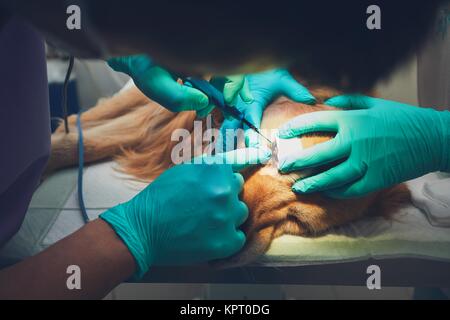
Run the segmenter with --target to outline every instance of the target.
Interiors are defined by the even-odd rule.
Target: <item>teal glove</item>
[[[315,104],[315,98],[310,94],[308,90],[296,81],[287,70],[281,69],[276,69],[260,73],[247,75],[248,85],[254,100],[249,102],[238,98],[236,106],[244,115],[244,117],[257,127],[260,128],[262,116],[265,109],[273,100],[283,95],[297,102],[311,104]],[[218,142],[223,144],[223,150],[227,150],[234,149],[235,145],[231,137],[235,129],[242,128],[242,122],[234,119],[225,119],[222,125],[221,130],[223,141]],[[255,131],[250,129],[244,125],[246,145],[249,147],[258,147],[260,144],[260,137]]]
[[[284,172],[319,166],[339,160],[345,161],[322,173],[299,180],[293,186],[293,191],[300,193],[307,193],[326,190],[326,194],[332,197],[341,198],[357,197],[437,170],[448,171],[450,167],[450,113],[411,106],[397,102],[363,96],[338,96],[328,100],[327,104],[346,109],[357,109],[346,111],[322,111],[299,116],[280,128],[279,137],[290,138],[307,133],[318,131],[332,131],[337,133],[335,138],[307,149],[299,151],[282,160],[280,170]]]
[[[248,163],[266,161],[270,156],[250,150],[245,163],[235,161],[232,165],[182,164],[167,170],[145,189],[128,202],[120,204],[99,215],[102,219],[108,222],[130,250],[135,259],[137,267],[135,278],[139,279],[146,273],[151,265],[166,265],[198,263],[229,256],[241,249],[245,241],[245,235],[237,229],[247,218],[248,208],[238,197],[244,182],[242,176],[232,170],[246,167]],[[231,153],[222,157],[240,160],[244,158],[240,156],[234,157]],[[242,149],[236,153],[246,152],[248,149]]]
[[[128,74],[134,81],[137,87],[147,96],[173,112],[189,110],[196,110],[200,117],[206,116],[215,106],[208,102],[208,97],[198,90],[176,82],[177,78],[164,69],[154,64],[152,60],[146,55],[136,55],[132,56],[110,58],[107,62],[114,70]],[[221,77],[224,96],[227,103],[233,103],[239,94],[246,101],[251,101],[251,96],[244,76]]]
[[[234,76],[218,77],[213,77],[210,82],[223,92],[225,102],[229,105],[236,105],[239,97],[241,98],[243,102],[248,103],[253,102],[253,96],[249,87],[247,78],[243,75],[232,75]]]

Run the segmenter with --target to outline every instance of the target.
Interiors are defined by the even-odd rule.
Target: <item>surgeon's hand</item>
[[[327,104],[349,110],[347,111],[322,111],[299,116],[280,128],[279,134],[280,138],[290,138],[300,135],[317,131],[327,131],[338,132],[335,138],[310,148],[299,151],[283,160],[280,170],[284,172],[319,166],[343,159],[343,162],[322,173],[299,180],[293,186],[293,190],[298,193],[307,193],[326,190],[327,195],[338,198],[360,197],[366,194],[437,170],[448,171],[450,167],[449,147],[450,143],[450,113],[416,107],[392,101],[364,96],[338,96],[327,100]]]
[[[107,61],[110,67],[117,71],[128,74],[133,80],[138,88],[147,96],[171,111],[176,112],[188,110],[196,110],[200,117],[206,116],[214,107],[209,101],[207,96],[198,90],[176,82],[177,78],[166,70],[158,66],[146,55],[129,56],[112,58]],[[250,102],[252,98],[250,93],[244,76],[231,76],[220,78],[225,99],[227,103],[231,104],[235,103],[238,96],[240,95],[244,101]]]
[[[167,170],[145,189],[132,199],[106,211],[100,217],[108,222],[125,243],[134,257],[137,267],[135,278],[140,278],[146,273],[151,265],[166,265],[198,263],[230,256],[242,248],[245,242],[245,234],[237,228],[247,219],[248,208],[238,197],[244,183],[243,178],[239,173],[234,173],[233,169],[241,169],[253,163],[267,161],[270,156],[257,150],[249,150],[248,156],[242,157],[242,150],[220,156],[230,164],[182,164]]]
[[[260,128],[262,116],[265,109],[272,101],[281,96],[285,96],[294,101],[309,104],[315,104],[315,99],[306,88],[297,82],[287,70],[281,69],[276,69],[260,73],[247,75],[248,86],[253,97],[253,101],[246,101],[238,98],[236,106],[240,111],[244,113],[244,117],[258,128]],[[242,123],[234,119],[225,119],[221,128],[222,135],[225,137],[223,142],[225,151],[235,146],[226,146],[226,143],[231,140],[227,138],[227,132],[231,134],[234,130],[242,127]],[[260,144],[260,137],[255,131],[250,129],[244,125],[246,145],[249,147],[258,147]]]

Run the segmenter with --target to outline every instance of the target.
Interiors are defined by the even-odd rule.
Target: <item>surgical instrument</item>
[[[212,84],[205,80],[191,77],[187,77],[183,79],[183,83],[188,83],[194,88],[199,90],[205,94],[215,105],[217,107],[225,113],[242,122],[257,133],[271,144],[273,142],[263,135],[258,128],[245,118],[243,113],[236,108],[225,103],[224,97],[222,92],[215,88]]]

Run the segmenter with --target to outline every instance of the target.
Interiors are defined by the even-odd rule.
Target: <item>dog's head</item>
[[[384,191],[373,193],[357,199],[333,199],[318,193],[303,195],[296,194],[290,189],[296,179],[328,169],[326,167],[288,174],[280,174],[273,160],[262,166],[254,167],[243,172],[245,182],[241,196],[242,200],[246,203],[249,209],[249,217],[240,228],[245,232],[247,239],[245,246],[240,252],[229,258],[215,262],[214,265],[220,267],[229,267],[243,265],[251,262],[267,251],[273,239],[284,234],[289,234],[303,236],[315,236],[333,227],[345,224],[368,214],[386,215],[409,200],[409,192],[404,184]],[[286,99],[279,99],[268,107],[265,111],[262,122],[262,129],[271,129],[278,128],[287,121],[299,115],[311,112],[336,109],[325,105],[320,105],[311,106],[293,102]],[[328,132],[302,136],[298,141],[302,148],[307,148],[333,138],[335,134]]]

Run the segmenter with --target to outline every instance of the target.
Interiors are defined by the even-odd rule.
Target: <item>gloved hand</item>
[[[238,98],[236,106],[240,111],[244,113],[244,117],[258,128],[260,128],[263,113],[268,104],[280,96],[284,95],[294,101],[309,104],[315,104],[315,99],[306,88],[297,82],[290,74],[287,70],[281,69],[276,69],[260,73],[248,75],[246,76],[251,93],[253,97],[253,101],[249,102]],[[231,133],[235,130],[242,127],[242,123],[235,119],[225,119],[222,125],[221,130],[224,141],[220,141],[223,145],[223,150],[233,149],[235,146],[227,144],[230,140],[225,133]],[[249,147],[256,147],[260,145],[260,137],[255,131],[250,129],[244,125],[246,145]]]
[[[245,241],[245,235],[237,229],[247,218],[248,208],[238,197],[244,182],[240,173],[234,173],[232,169],[239,169],[253,162],[265,161],[271,157],[250,149],[249,156],[243,164],[241,156],[234,157],[232,153],[224,156],[228,159],[238,159],[232,164],[217,165],[199,164],[181,164],[167,170],[145,189],[128,202],[120,204],[99,215],[102,219],[108,222],[125,243],[134,257],[137,267],[135,278],[140,278],[145,274],[151,265],[166,265],[198,263],[229,256],[241,249]]]
[[[206,116],[215,106],[208,102],[208,97],[198,90],[182,84],[178,83],[176,77],[164,69],[158,66],[146,55],[136,55],[130,56],[110,58],[107,62],[114,70],[128,74],[134,81],[137,87],[147,96],[173,112],[177,112],[187,110],[196,110],[200,117]],[[243,97],[244,101],[251,101],[251,96],[244,76],[230,76],[221,78],[224,97],[227,103],[232,104],[236,99],[239,94]]]
[[[302,150],[285,159],[279,169],[283,172],[318,166],[339,160],[345,161],[322,173],[299,180],[293,186],[294,192],[307,193],[326,190],[327,195],[338,198],[357,197],[437,170],[448,171],[450,167],[450,113],[411,106],[397,102],[364,96],[338,96],[330,99],[325,103],[341,108],[352,109],[347,111],[323,111],[302,115],[292,120],[280,129],[279,134],[280,138],[289,138],[316,131],[333,131],[338,133],[335,138],[307,149]]]
[[[250,90],[247,78],[243,75],[231,75],[233,76],[219,77],[213,77],[210,81],[214,86],[223,92],[225,102],[229,105],[236,106],[239,96],[242,102],[249,103],[253,101],[253,96]]]

